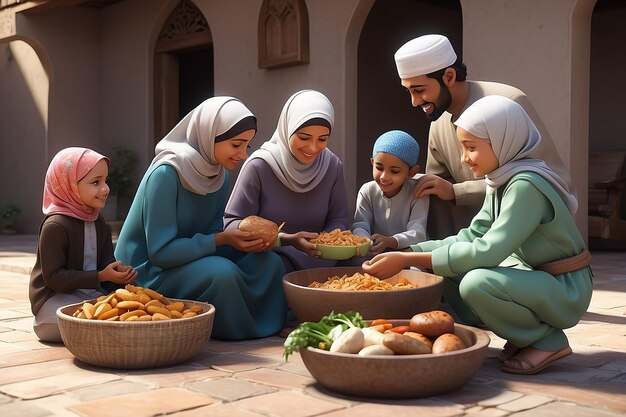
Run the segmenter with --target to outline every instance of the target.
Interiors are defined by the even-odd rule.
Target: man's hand
[[[425,196],[434,195],[443,200],[449,201],[455,199],[454,189],[452,183],[436,175],[423,175],[418,181],[414,189],[414,195],[416,199]]]

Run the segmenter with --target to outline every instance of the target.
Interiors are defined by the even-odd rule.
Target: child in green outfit
[[[381,254],[363,264],[364,271],[382,279],[390,276],[409,266],[427,269],[445,277],[444,295],[460,321],[469,324],[484,324],[507,341],[499,357],[503,364],[502,371],[519,374],[533,374],[572,352],[563,330],[577,324],[588,307],[592,292],[591,258],[573,218],[577,203],[565,181],[536,156],[541,137],[537,129],[520,105],[503,96],[487,96],[475,102],[456,121],[458,139],[463,150],[462,162],[467,163],[475,177],[486,176],[487,193],[483,206],[467,228],[446,239],[413,244],[410,252],[392,252]]]

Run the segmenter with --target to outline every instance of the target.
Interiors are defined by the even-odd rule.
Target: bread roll
[[[238,230],[247,231],[251,233],[251,237],[258,239],[262,239],[264,243],[270,243],[272,246],[276,241],[278,234],[278,225],[271,221],[258,216],[253,215],[245,218],[239,223]]]

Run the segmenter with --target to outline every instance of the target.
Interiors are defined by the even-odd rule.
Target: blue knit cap
[[[382,134],[376,141],[373,148],[372,158],[374,158],[378,152],[382,152],[391,154],[399,158],[409,166],[409,169],[416,165],[419,157],[419,146],[416,140],[409,134],[400,130],[392,130]]]

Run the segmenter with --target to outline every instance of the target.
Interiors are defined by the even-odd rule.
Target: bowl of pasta
[[[359,266],[346,266],[344,267],[334,267],[316,268],[290,272],[283,277],[283,286],[288,304],[299,321],[309,321],[316,322],[332,311],[359,311],[365,319],[372,320],[383,317],[399,319],[411,318],[415,314],[436,309],[439,305],[443,291],[443,277],[416,270],[404,270],[392,277],[382,280],[363,272]]]
[[[321,252],[320,258],[331,260],[346,260],[351,258],[364,256],[368,254],[370,245],[370,239],[366,237],[352,234],[352,231],[336,229],[329,232],[323,232],[319,233],[318,237],[311,241],[316,244],[316,249]]]

